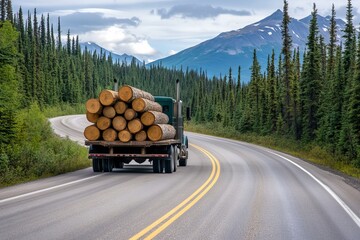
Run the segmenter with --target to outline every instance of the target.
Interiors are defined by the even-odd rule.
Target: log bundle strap
[[[157,141],[171,139],[175,138],[176,132],[173,126],[168,124],[169,118],[166,114],[162,112],[162,106],[158,103],[154,101],[154,97],[149,93],[128,85],[125,85],[117,91],[108,90],[106,89],[101,91],[98,98],[92,98],[87,100],[86,105],[86,119],[93,124],[85,128],[84,133],[85,138],[90,141],[107,141],[111,142],[120,141],[126,143],[133,140],[140,142],[145,141]]]

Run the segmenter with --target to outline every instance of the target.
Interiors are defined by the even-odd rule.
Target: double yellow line
[[[150,225],[129,239],[132,240],[141,239],[143,236],[145,240],[152,239],[155,237],[175,221],[186,212],[200,200],[214,185],[217,181],[219,177],[220,173],[220,164],[218,160],[208,151],[194,144],[189,144],[193,147],[205,154],[210,160],[212,165],[212,169],[211,173],[209,177],[204,184],[200,187],[192,194],[177,206],[171,210],[163,216],[158,219]],[[147,233],[148,235],[144,237]]]

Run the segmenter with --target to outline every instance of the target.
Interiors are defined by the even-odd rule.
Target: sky
[[[84,1],[64,0],[59,1],[47,0],[12,0],[14,13],[21,7],[25,15],[28,11],[33,12],[35,8],[39,16],[49,14],[56,32],[57,27],[57,20],[60,16],[62,33],[64,39],[69,29],[72,36],[79,36],[80,42],[94,42],[106,49],[118,54],[130,54],[147,63],[168,56],[212,38],[223,32],[239,29],[261,20],[279,9],[283,10],[283,0],[254,0],[250,1],[232,0],[214,0],[202,1],[184,0],[180,1],[168,0],[91,0]],[[319,14],[325,16],[330,15],[332,4],[334,4],[337,17],[345,19],[347,0],[288,0],[290,17],[301,19],[311,14],[314,2]],[[358,27],[360,23],[360,0],[352,0],[354,19],[354,24]]]

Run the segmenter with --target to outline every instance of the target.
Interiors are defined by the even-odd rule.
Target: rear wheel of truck
[[[94,158],[92,160],[93,171],[96,172],[102,172],[103,168],[102,170],[102,159]]]
[[[111,159],[104,159],[104,172],[112,172],[113,166],[113,160]]]
[[[180,159],[179,162],[179,166],[187,166],[187,159]]]
[[[154,159],[156,160],[153,160],[153,172],[156,173],[162,173],[163,171],[163,167],[162,160],[158,159]]]
[[[169,156],[170,156],[169,158],[165,160],[165,173],[172,173],[174,170],[175,156],[174,158],[175,154],[174,146],[170,146],[169,149]]]

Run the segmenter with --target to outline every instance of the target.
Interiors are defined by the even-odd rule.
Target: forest
[[[289,29],[290,17],[288,13],[288,2],[284,0],[282,27],[282,51],[278,56],[274,51],[268,58],[266,69],[262,69],[257,60],[257,52],[254,48],[250,79],[241,80],[241,66],[236,69],[230,69],[227,74],[219,78],[207,76],[206,71],[196,71],[189,69],[167,69],[160,65],[148,67],[143,64],[116,62],[102,52],[91,52],[86,49],[80,49],[79,36],[72,36],[70,30],[67,30],[66,38],[62,38],[61,18],[54,27],[49,15],[38,15],[35,8],[32,12],[28,11],[26,20],[21,8],[14,14],[11,0],[0,0],[0,181],[5,182],[9,179],[39,177],[71,170],[60,163],[66,158],[79,159],[86,158],[86,153],[75,150],[79,147],[67,142],[65,147],[69,155],[65,156],[57,152],[59,141],[52,133],[44,112],[48,108],[60,110],[66,106],[82,106],[88,98],[97,97],[101,89],[112,88],[114,79],[119,80],[121,84],[128,84],[145,90],[157,95],[175,96],[175,80],[180,79],[184,104],[191,109],[192,120],[187,124],[192,125],[206,124],[215,127],[220,127],[237,135],[251,134],[257,136],[278,137],[291,140],[300,145],[304,144],[319,147],[340,161],[344,161],[356,168],[360,167],[360,36],[353,22],[353,9],[351,0],[347,0],[346,29],[342,31],[337,30],[335,6],[332,6],[331,25],[328,31],[330,35],[330,43],[325,43],[318,30],[316,5],[314,4],[305,53],[300,57],[300,50],[293,47]],[[73,169],[88,165],[84,159]],[[54,140],[53,147],[48,141],[50,134]],[[60,168],[62,171],[54,171],[49,168]],[[47,142],[47,149],[39,142]],[[337,35],[342,36],[341,41],[337,41]],[[41,151],[46,151],[46,158]]]

